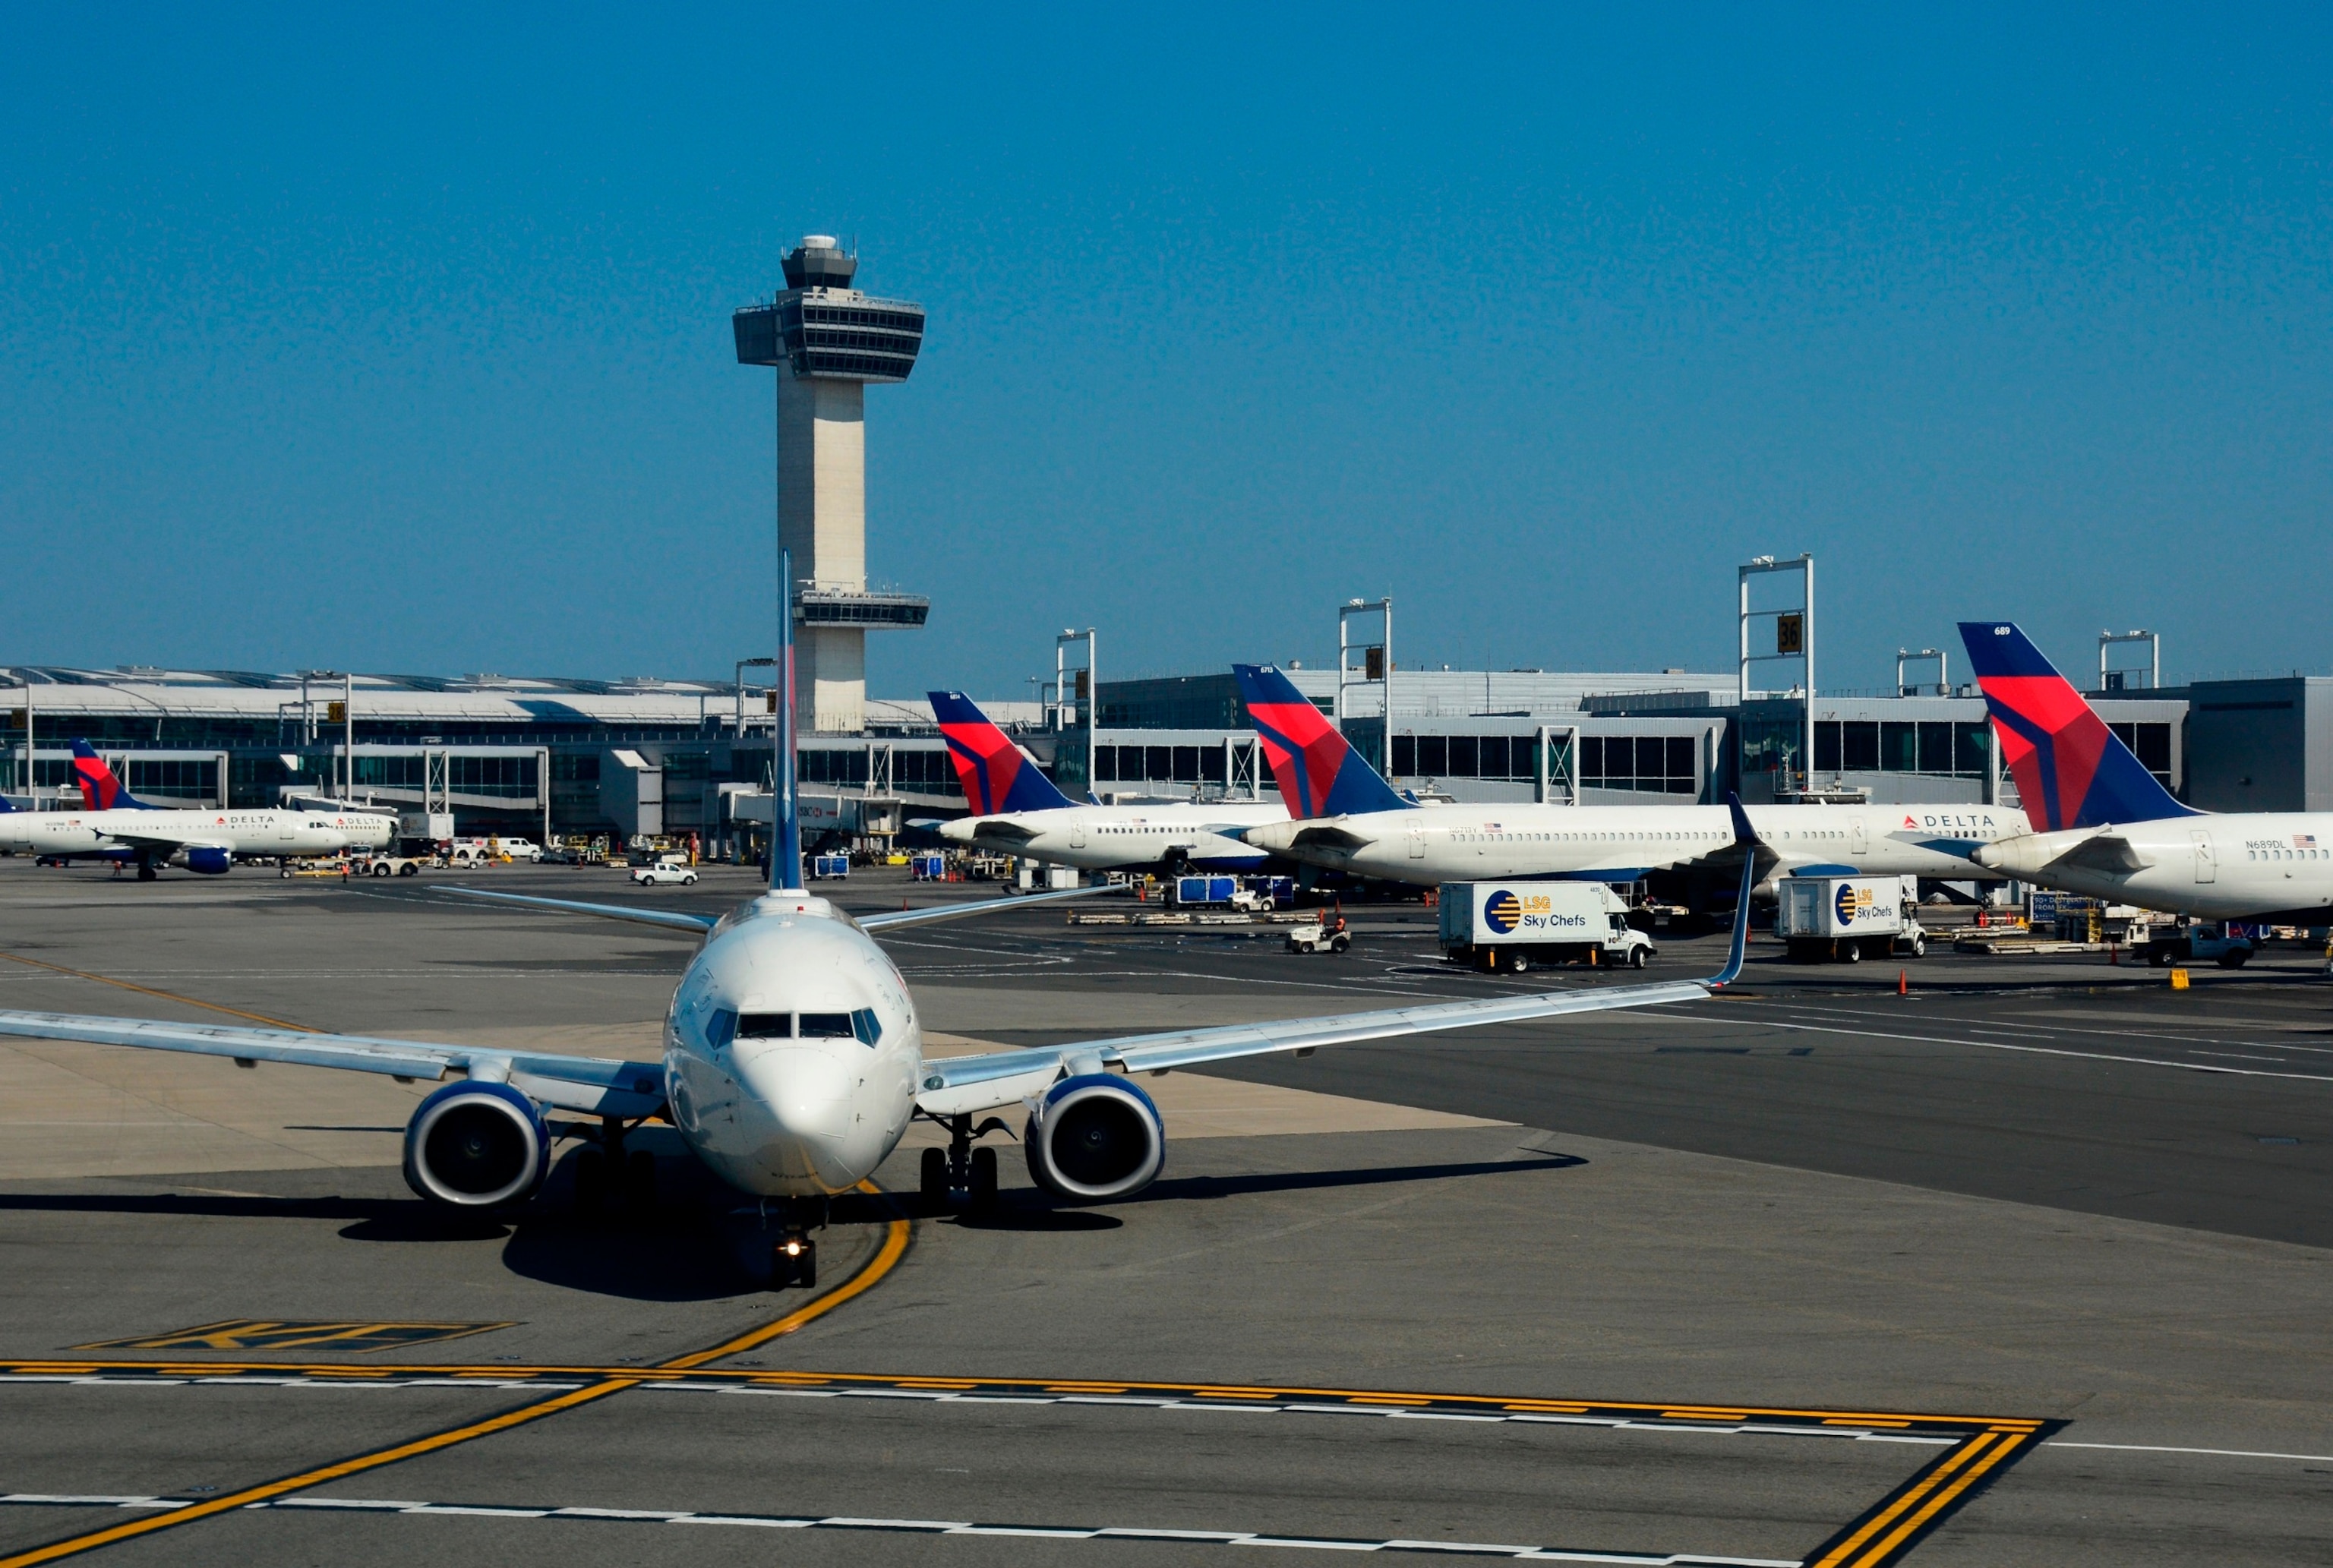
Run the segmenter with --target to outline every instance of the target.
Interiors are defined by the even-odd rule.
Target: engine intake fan
[[[461,1208],[487,1208],[524,1200],[540,1187],[548,1172],[552,1141],[539,1105],[504,1084],[465,1082],[441,1087],[421,1103],[406,1130],[403,1173],[412,1190],[431,1201]]]
[[[1097,1201],[1122,1198],[1147,1187],[1161,1172],[1165,1151],[1163,1118],[1149,1096],[1136,1085],[1109,1073],[1073,1076],[1054,1085],[1030,1120],[1023,1143],[1030,1172],[1038,1184],[1056,1196],[1076,1201]]]

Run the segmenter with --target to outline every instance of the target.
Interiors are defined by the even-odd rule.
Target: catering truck
[[[1916,907],[1906,895],[1906,877],[1891,876],[1789,876],[1777,881],[1776,933],[1795,962],[1854,961],[1901,953],[1915,958],[1925,956],[1925,934],[1916,920]]]
[[[1448,960],[1489,970],[1522,972],[1537,962],[1584,962],[1640,968],[1658,951],[1648,936],[1628,923],[1629,905],[1610,886],[1599,882],[1524,881],[1445,884],[1439,889],[1439,942]]]

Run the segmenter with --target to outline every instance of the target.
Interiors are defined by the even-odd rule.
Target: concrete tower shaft
[[[803,731],[851,733],[864,729],[865,635],[869,629],[921,626],[929,605],[921,596],[868,590],[865,540],[865,385],[903,380],[910,374],[921,344],[924,313],[919,304],[870,298],[850,287],[858,263],[829,236],[811,235],[784,260],[787,288],[769,303],[739,310],[733,319],[739,363],[775,368],[778,540],[792,553],[797,582],[797,706]]]

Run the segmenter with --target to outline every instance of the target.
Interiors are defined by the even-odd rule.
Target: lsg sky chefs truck
[[[1641,968],[1658,951],[1646,934],[1628,924],[1628,904],[1605,883],[1568,882],[1448,883],[1439,890],[1439,942],[1448,960],[1486,969],[1522,973],[1536,962],[1581,962]]]
[[[1795,962],[1856,961],[1865,958],[1883,959],[1898,953],[1916,958],[1925,956],[1925,937],[1902,877],[1790,876],[1777,881],[1776,933]]]

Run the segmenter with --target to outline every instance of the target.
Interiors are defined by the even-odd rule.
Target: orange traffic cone
[[[1898,993],[1899,997],[1907,995],[1907,970],[1899,968]]]

